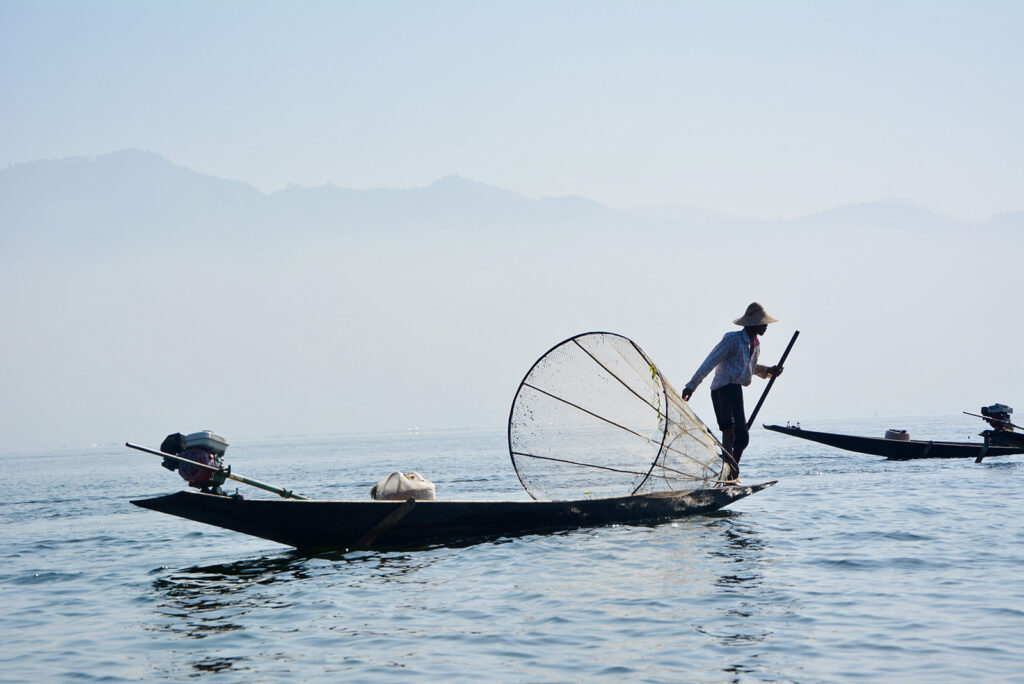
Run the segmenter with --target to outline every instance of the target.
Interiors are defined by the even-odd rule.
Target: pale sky
[[[291,183],[359,188],[420,186],[452,173],[537,196],[577,194],[614,206],[681,203],[752,216],[795,216],[849,202],[901,197],[970,219],[1024,208],[1024,2],[576,2],[3,2],[0,9],[0,166],[48,158],[97,155],[128,147],[153,151],[185,166],[273,191]]]

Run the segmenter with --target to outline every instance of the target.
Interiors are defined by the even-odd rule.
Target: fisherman
[[[681,394],[683,400],[688,401],[697,387],[712,370],[716,370],[711,386],[711,396],[718,424],[722,432],[722,445],[727,453],[731,454],[737,463],[749,442],[749,436],[743,403],[742,386],[749,386],[753,373],[765,379],[782,373],[781,366],[766,367],[757,363],[759,355],[759,336],[765,334],[768,324],[778,321],[767,313],[761,304],[754,302],[747,307],[745,314],[733,323],[744,328],[739,331],[726,333],[686,385]],[[739,475],[733,472],[730,477],[723,473],[723,480]]]

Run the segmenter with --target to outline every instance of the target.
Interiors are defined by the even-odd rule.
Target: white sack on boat
[[[435,500],[435,485],[413,470],[407,473],[394,472],[390,475],[373,486],[371,490],[371,497],[376,500],[407,500],[411,498],[418,500]]]

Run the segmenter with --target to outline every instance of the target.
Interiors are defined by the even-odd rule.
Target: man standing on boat
[[[741,318],[735,320],[734,324],[743,326],[743,330],[727,333],[711,352],[681,392],[682,399],[688,401],[697,387],[712,370],[716,370],[711,386],[711,396],[718,424],[722,432],[722,444],[726,452],[731,454],[737,463],[749,442],[749,436],[743,403],[742,386],[749,385],[754,374],[766,378],[781,374],[782,368],[778,366],[767,367],[757,363],[759,355],[759,336],[765,334],[768,324],[778,321],[767,313],[761,304],[755,302],[750,304]]]

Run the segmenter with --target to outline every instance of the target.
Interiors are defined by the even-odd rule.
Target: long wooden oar
[[[761,407],[773,385],[777,377],[775,374],[769,380],[747,423],[747,429],[749,430],[753,423]],[[794,333],[777,366],[778,368],[782,368],[800,332],[798,329]]]
[[[125,446],[137,450],[190,465],[195,466],[223,474],[227,478],[277,494],[282,497],[308,501],[308,498],[297,494],[289,490],[271,485],[249,478],[231,473],[229,468],[220,468],[200,463],[174,455],[126,442]]]

